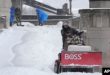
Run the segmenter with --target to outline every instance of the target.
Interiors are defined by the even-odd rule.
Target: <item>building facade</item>
[[[110,0],[89,0],[90,2],[90,8],[110,8]]]

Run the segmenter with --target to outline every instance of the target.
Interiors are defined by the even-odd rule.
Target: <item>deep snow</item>
[[[0,33],[0,75],[56,75],[53,71],[53,67],[55,59],[57,59],[57,54],[61,51],[62,47],[62,39],[61,34],[60,32],[62,27],[62,23],[61,22],[57,24],[59,25],[55,25],[49,26],[48,25],[42,26],[34,26],[33,24],[29,23],[24,23],[25,25],[24,27],[20,27],[14,26],[13,27],[8,29],[4,29],[2,33]],[[71,74],[80,75],[101,75],[101,73],[77,73],[79,72],[73,73],[69,73],[70,72],[66,73],[62,73],[58,75],[73,75]]]

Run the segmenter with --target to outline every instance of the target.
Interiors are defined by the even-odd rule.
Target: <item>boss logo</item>
[[[81,60],[82,59],[81,55],[83,54],[65,54],[65,59],[68,60]]]

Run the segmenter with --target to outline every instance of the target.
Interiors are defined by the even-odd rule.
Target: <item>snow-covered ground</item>
[[[53,67],[55,59],[57,59],[57,54],[61,51],[62,47],[62,39],[61,34],[60,32],[62,27],[62,23],[61,22],[57,24],[59,25],[55,25],[49,26],[48,25],[42,26],[35,26],[29,23],[24,23],[25,25],[24,27],[20,27],[14,26],[13,27],[8,29],[4,29],[3,32],[0,33],[0,75],[56,75],[53,71]],[[70,72],[66,73],[62,73],[58,75],[74,75],[72,74],[79,75],[101,75],[101,73],[77,73],[79,72],[73,73],[75,72],[71,73]]]

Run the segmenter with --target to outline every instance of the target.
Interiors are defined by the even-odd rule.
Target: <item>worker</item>
[[[20,8],[16,8],[15,11],[15,15],[17,26],[21,26],[21,12]]]
[[[37,15],[38,17],[39,25],[42,25],[40,26],[44,25],[44,24],[47,20],[48,19],[48,15],[41,9],[37,7],[36,10]]]
[[[12,26],[14,22],[15,13],[15,9],[16,8],[12,7],[10,9],[10,26]]]

